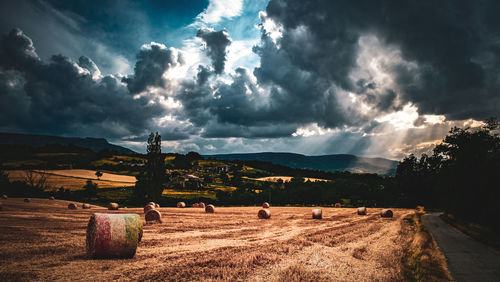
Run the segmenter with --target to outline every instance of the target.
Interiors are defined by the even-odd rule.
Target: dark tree
[[[103,173],[102,172],[98,170],[98,172],[97,170],[95,174],[98,179],[99,181],[101,176],[102,178]]]
[[[403,193],[404,202],[406,206],[421,204],[441,209],[458,217],[492,227],[499,230],[500,228],[495,219],[496,215],[500,212],[500,208],[496,202],[500,195],[498,172],[500,171],[500,138],[498,134],[499,124],[495,119],[489,119],[482,128],[452,128],[449,133],[440,144],[435,147],[432,156],[422,155],[420,160],[411,155],[398,164],[396,179],[399,190]]]
[[[94,184],[89,178],[83,188],[85,196],[89,199],[97,196],[97,192],[98,186],[95,182]],[[61,188],[64,192],[64,188],[61,187]]]
[[[150,135],[147,142],[147,160],[145,170],[138,175],[134,193],[135,198],[138,200],[144,200],[159,201],[161,197],[164,188],[164,184],[168,181],[168,177],[166,173],[165,162],[165,155],[161,151],[161,137],[157,131],[156,136],[153,132]]]

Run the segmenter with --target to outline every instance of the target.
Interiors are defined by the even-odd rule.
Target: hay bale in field
[[[155,204],[155,208],[160,208],[160,205],[156,203]]]
[[[146,213],[145,218],[146,222],[148,222],[155,221],[160,223],[162,222],[161,217],[161,213],[157,210],[154,209],[150,210]]]
[[[77,205],[73,203],[69,203],[71,204],[68,204],[68,209],[75,210],[77,209]]]
[[[82,209],[90,209],[91,208],[90,204],[85,203],[83,204],[82,205]]]
[[[270,207],[269,203],[265,202],[262,204],[262,208],[266,209],[270,208]]]
[[[197,203],[193,203],[192,206],[194,208],[198,208],[199,206],[199,204]]]
[[[360,215],[365,215],[367,214],[367,210],[366,207],[359,207],[357,210],[357,214]]]
[[[270,219],[271,215],[271,213],[269,209],[262,209],[260,210],[259,210],[258,214],[258,218],[263,219]]]
[[[393,217],[393,213],[392,210],[388,209],[383,209],[381,212],[381,217]]]
[[[178,202],[177,204],[177,208],[185,208],[186,206],[185,202]]]
[[[312,212],[312,218],[315,219],[322,219],[322,210],[320,209],[313,209]]]
[[[335,206],[335,208],[340,208],[343,206],[339,203],[336,203]]]
[[[205,212],[208,213],[213,213],[215,212],[215,208],[214,205],[209,204],[209,206],[208,204],[205,208]]]
[[[118,210],[119,208],[119,204],[117,203],[110,202],[108,205],[108,210]]]
[[[3,196],[2,194],[2,199],[6,200],[7,198],[8,200],[8,196],[4,194]]]
[[[47,199],[51,200],[55,200],[55,197],[53,196],[51,196]]]
[[[143,229],[142,221],[140,216],[136,214],[107,214],[95,213],[90,217],[87,228],[86,235],[86,251],[88,257],[97,258],[110,258],[114,257],[129,258],[133,257],[136,252],[137,246],[142,237]]]
[[[25,197],[24,202],[29,203],[30,201],[30,199],[29,198],[26,198]]]
[[[151,205],[152,204],[148,204],[144,207],[144,211],[145,215],[148,211],[155,209],[155,206]]]
[[[199,202],[201,203],[198,203],[198,207],[201,208],[205,209],[206,206],[205,205],[203,202]]]

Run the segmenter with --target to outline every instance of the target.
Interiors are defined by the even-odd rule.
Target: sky
[[[162,136],[163,151],[185,153],[193,150],[204,154],[262,152],[291,152],[309,155],[342,154],[400,159],[409,154],[429,153],[452,127],[480,126],[485,119],[500,116],[500,2],[492,0],[406,1],[374,0],[347,1],[333,0],[306,1],[302,0],[112,1],[19,0],[0,1],[0,131],[78,137],[102,137],[113,143],[144,153],[149,132],[158,131]]]

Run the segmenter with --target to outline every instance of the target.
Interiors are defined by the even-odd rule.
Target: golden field
[[[67,209],[68,201],[41,199],[32,199],[30,203],[24,203],[22,199],[10,198],[3,201],[3,209],[0,213],[0,242],[7,242],[0,249],[0,280],[110,280],[227,281],[299,281],[390,281],[403,280],[401,261],[414,234],[404,217],[414,214],[414,210],[394,209],[394,218],[380,218],[380,209],[368,209],[368,216],[358,216],[353,208],[323,208],[323,220],[312,220],[310,207],[271,207],[272,219],[262,220],[257,218],[258,207],[216,207],[214,214],[206,214],[201,208],[188,208],[160,207],[164,223],[145,225],[143,238],[138,247],[135,257],[131,259],[107,259],[93,260],[85,257],[85,243],[86,225],[91,214],[95,212],[114,213],[137,213],[144,219],[143,208],[133,208],[111,211],[94,205],[91,210],[73,210]]]
[[[47,176],[47,182],[48,190],[56,190],[62,187],[71,190],[81,190],[88,180],[92,180],[92,182],[97,183],[99,188],[105,188],[128,187],[134,186],[136,181],[135,177],[131,176],[112,174],[103,172],[102,178],[101,176],[99,181],[95,175],[96,171],[81,169],[73,169],[69,170],[49,170],[43,171]],[[7,171],[10,181],[24,181],[26,178],[26,174],[24,170],[11,170]],[[34,177],[39,179],[41,171],[34,170]]]
[[[244,178],[252,180],[261,181],[278,182],[279,179],[283,180],[283,182],[289,182],[294,177],[286,176],[269,176],[271,177],[254,178],[242,177]],[[305,181],[309,181],[313,182],[318,181],[330,181],[326,179],[312,178],[305,177],[304,180]]]

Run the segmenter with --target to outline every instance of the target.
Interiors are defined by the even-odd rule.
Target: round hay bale
[[[68,204],[68,209],[75,210],[77,209],[77,205],[73,203],[69,203],[71,204]]]
[[[8,200],[8,196],[4,194],[3,196],[2,194],[2,199],[6,200],[7,198]]]
[[[367,214],[367,210],[366,207],[359,207],[357,210],[357,214],[360,215],[365,215]]]
[[[258,218],[261,219],[270,219],[271,215],[271,213],[269,209],[262,209],[260,210],[259,210],[258,214]]]
[[[343,206],[339,203],[336,203],[335,206],[335,208],[340,208]]]
[[[185,208],[186,206],[185,202],[178,202],[177,204],[177,208]]]
[[[55,200],[55,197],[53,196],[51,196],[47,199],[51,200]]]
[[[199,206],[199,204],[197,203],[193,203],[192,206],[194,208],[198,208]]]
[[[199,208],[201,208],[205,209],[205,204],[202,202],[201,201],[198,205]]]
[[[108,205],[108,210],[118,210],[119,208],[119,204],[117,203],[110,202]]]
[[[87,228],[86,235],[86,251],[88,257],[97,258],[110,258],[115,257],[130,258],[135,255],[138,243],[142,239],[143,227],[141,217],[136,214],[107,214],[95,213],[90,217]]]
[[[150,205],[154,206],[157,204],[154,202],[150,202],[146,205]]]
[[[392,210],[388,209],[383,209],[381,212],[381,217],[393,217],[393,213]]]
[[[82,209],[90,209],[91,208],[90,204],[85,203],[83,204],[82,205]]]
[[[160,208],[160,205],[156,203],[155,204],[155,208]]]
[[[30,201],[30,199],[29,198],[26,198],[25,197],[24,202],[29,203]]]
[[[266,209],[270,208],[270,206],[268,202],[264,202],[262,205],[262,208]]]
[[[320,209],[313,209],[312,212],[312,218],[315,219],[322,219],[322,210]]]
[[[148,222],[155,221],[160,223],[162,222],[161,217],[161,213],[157,210],[154,209],[150,210],[146,213],[145,218],[146,222]]]
[[[148,204],[144,207],[144,211],[145,215],[148,211],[155,209],[155,206],[151,205],[152,204]]]
[[[213,213],[215,212],[215,208],[214,205],[209,204],[209,206],[208,204],[205,208],[205,212],[208,213]]]

